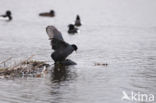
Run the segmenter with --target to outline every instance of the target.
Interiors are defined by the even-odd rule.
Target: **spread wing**
[[[61,32],[57,30],[54,26],[48,26],[46,29],[47,35],[48,33],[49,38],[51,41],[51,43],[52,49],[57,50],[62,50],[62,51],[68,46],[70,45],[64,41],[62,36]]]
[[[63,51],[65,48],[69,46],[69,44],[63,41],[58,39],[52,38],[51,43],[52,49],[57,50]]]
[[[53,26],[48,26],[46,29],[46,31],[49,37],[49,39],[55,38],[56,39],[64,41],[64,40],[60,31],[59,31]]]

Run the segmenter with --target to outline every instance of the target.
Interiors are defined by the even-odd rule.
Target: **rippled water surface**
[[[121,98],[123,96],[122,91],[129,93],[133,91],[137,93],[137,92],[156,95],[156,25],[156,19],[152,19],[156,17],[152,9],[156,7],[156,2],[153,0],[149,1],[143,0],[134,1],[136,0],[92,0],[94,1],[86,0],[87,1],[81,0],[28,0],[1,0],[0,7],[0,12],[1,14],[8,9],[12,10],[13,14],[13,21],[7,22],[0,19],[0,61],[12,57],[19,60],[27,57],[33,54],[35,55],[34,59],[46,61],[50,61],[47,63],[54,64],[50,57],[51,52],[52,52],[45,29],[47,25],[55,25],[62,33],[64,38],[67,42],[76,44],[78,47],[77,53],[74,52],[69,58],[76,62],[79,65],[62,68],[62,71],[57,71],[53,65],[50,68],[52,73],[42,78],[18,78],[6,80],[7,79],[0,79],[0,103],[129,103],[132,101],[122,101]],[[75,35],[71,35],[67,34],[67,25],[73,22],[76,14],[80,14],[81,18],[83,22],[83,26],[79,28],[80,32]],[[56,18],[44,18],[38,17],[38,12],[48,11],[52,9],[56,10]],[[95,66],[95,63],[108,63],[108,66]],[[143,6],[138,6],[140,2]],[[91,5],[87,5],[89,1]],[[136,10],[133,8],[139,8]]]

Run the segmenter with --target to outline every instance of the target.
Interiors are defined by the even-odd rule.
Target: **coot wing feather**
[[[68,48],[69,44],[61,40],[54,38],[52,38],[51,43],[52,49],[56,50],[60,50],[63,51],[67,46]]]
[[[55,38],[56,39],[64,41],[64,40],[60,31],[59,31],[53,26],[47,26],[46,31],[49,37],[49,39]]]

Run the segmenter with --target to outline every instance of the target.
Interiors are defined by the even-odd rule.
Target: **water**
[[[0,10],[1,15],[5,10],[10,9],[13,11],[13,21],[7,22],[0,20],[0,61],[10,57],[14,59],[22,59],[35,54],[34,59],[46,61],[51,61],[48,63],[53,64],[53,62],[50,57],[51,52],[52,52],[45,29],[47,25],[55,25],[62,33],[64,38],[67,42],[76,44],[78,47],[78,52],[72,54],[69,58],[76,62],[79,65],[64,68],[61,73],[55,70],[53,66],[51,68],[52,70],[51,75],[41,78],[16,78],[12,80],[0,79],[0,102],[3,103],[116,103],[129,103],[130,101],[121,101],[122,91],[129,93],[132,91],[137,92],[156,95],[156,52],[155,54],[156,46],[156,21],[155,8],[156,2],[153,0],[149,1],[143,0],[134,1],[136,0],[85,0],[66,0],[62,1],[56,0],[28,0],[30,1],[22,0],[21,1],[15,0],[10,1],[8,0],[1,0],[0,6],[1,12]],[[80,14],[84,25],[80,29],[80,33],[73,36],[67,34],[67,25],[73,22],[76,14]],[[43,18],[37,16],[39,12],[49,11],[50,8],[56,10],[56,18]],[[95,66],[95,63],[108,63],[108,66]]]

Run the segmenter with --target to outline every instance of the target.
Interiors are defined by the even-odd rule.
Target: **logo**
[[[123,96],[122,96],[121,100],[125,100],[137,102],[154,102],[154,95],[152,94],[148,94],[137,92],[133,92],[133,91],[128,94],[127,92],[123,91],[122,92]]]

